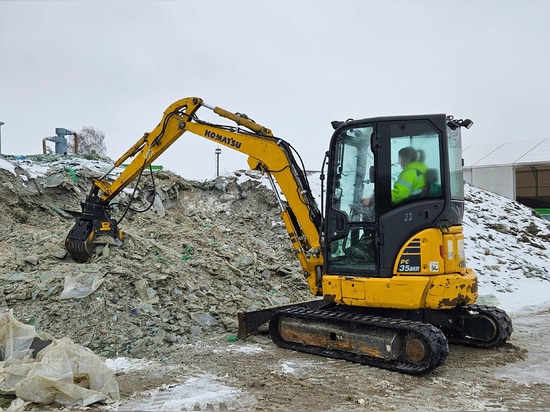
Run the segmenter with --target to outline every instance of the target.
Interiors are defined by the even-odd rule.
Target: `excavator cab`
[[[356,276],[390,277],[397,273],[422,273],[423,260],[419,254],[409,254],[394,272],[395,260],[401,248],[411,236],[425,229],[456,226],[462,224],[463,208],[463,192],[460,137],[460,128],[449,129],[445,115],[379,118],[343,123],[336,131],[331,141],[330,154],[326,211],[326,273],[352,274]],[[408,193],[402,187],[402,193],[396,193],[394,186],[403,170],[399,158],[399,152],[406,149],[413,150],[417,156],[414,182],[404,182],[408,185],[419,183],[421,187],[411,188]]]
[[[339,303],[401,309],[447,308],[474,303],[477,298],[477,276],[466,268],[462,227],[464,208],[460,126],[464,123],[471,125],[471,121],[456,120],[443,114],[417,116],[384,117],[345,122],[338,125],[330,142],[325,227],[323,293]],[[346,285],[352,277],[354,287]]]

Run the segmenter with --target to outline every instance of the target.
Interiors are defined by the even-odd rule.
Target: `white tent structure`
[[[504,142],[475,146],[468,146],[463,148],[464,169],[464,179],[472,185],[518,201],[530,207],[538,209],[550,209],[550,139],[542,139],[540,140],[528,140],[509,142]]]

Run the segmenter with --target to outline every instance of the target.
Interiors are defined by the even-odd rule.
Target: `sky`
[[[0,1],[0,93],[1,153],[10,156],[42,153],[42,138],[54,135],[57,127],[78,131],[88,125],[104,133],[108,156],[115,161],[145,133],[155,129],[168,105],[185,97],[200,96],[207,104],[247,115],[289,142],[298,151],[308,170],[319,170],[332,133],[330,121],[405,114],[445,113],[474,120],[473,128],[463,133],[464,145],[547,138],[543,120],[550,110],[550,57],[548,53],[550,2],[543,0],[283,0],[275,2],[234,0],[116,1]],[[216,144],[186,132],[155,163],[190,179],[207,180],[216,176]],[[246,156],[224,147],[218,161],[220,173],[247,168]],[[211,121],[210,110],[200,109],[198,116]]]

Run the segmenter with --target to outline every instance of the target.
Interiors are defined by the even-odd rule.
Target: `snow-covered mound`
[[[479,280],[480,301],[484,303],[495,304],[510,312],[526,307],[550,303],[550,223],[528,207],[499,195],[466,185],[464,228],[467,264],[477,272]]]

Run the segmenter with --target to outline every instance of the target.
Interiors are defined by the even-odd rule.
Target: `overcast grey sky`
[[[3,154],[34,154],[42,152],[42,138],[54,135],[56,126],[79,131],[85,124],[105,132],[109,158],[117,159],[146,132],[153,130],[170,104],[184,97],[199,96],[208,104],[246,114],[292,144],[298,150],[308,169],[319,169],[332,132],[330,121],[374,116],[436,112],[474,119],[474,126],[463,134],[464,146],[491,142],[550,138],[544,122],[550,112],[550,0],[429,0],[333,0],[232,1],[184,0],[170,1],[0,1],[0,94],[1,150]],[[155,162],[190,179],[208,179],[215,176],[215,144],[188,132]],[[220,157],[221,173],[246,168],[246,156],[224,148]]]

